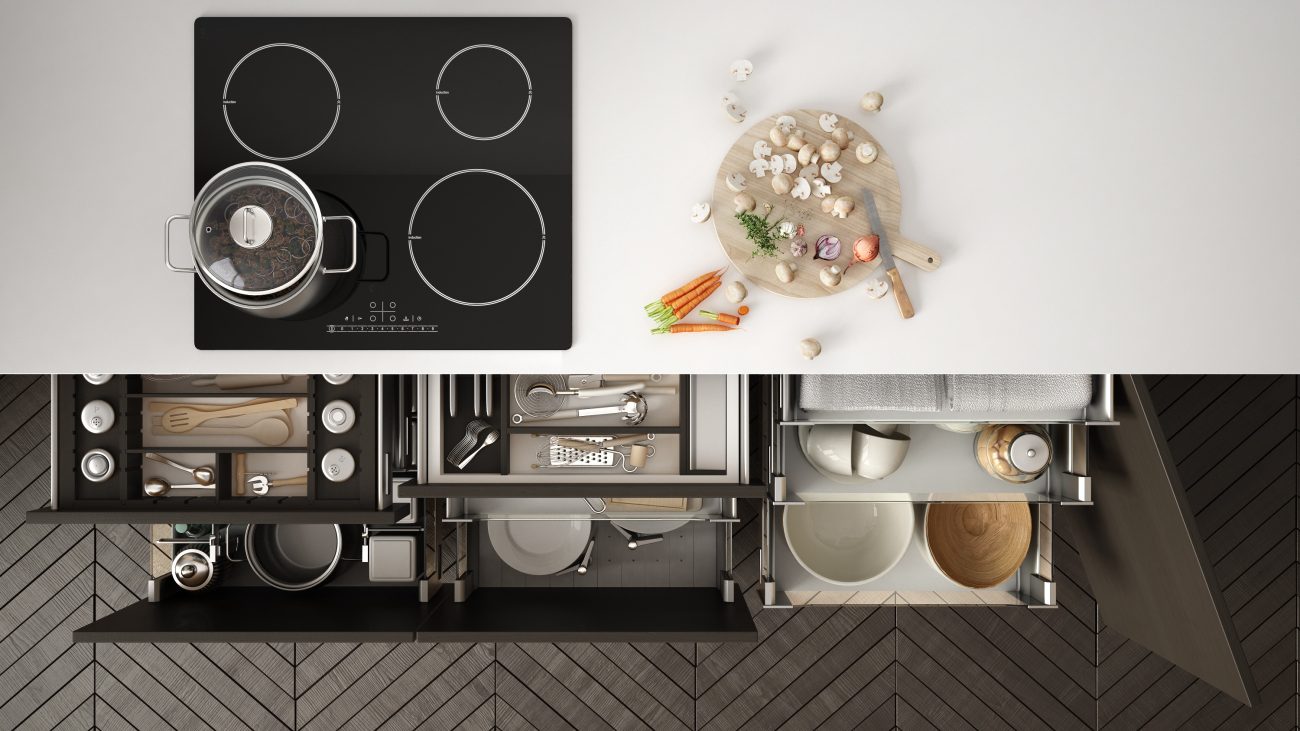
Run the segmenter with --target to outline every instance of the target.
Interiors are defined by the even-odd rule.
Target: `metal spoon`
[[[195,484],[173,485],[162,479],[158,478],[150,478],[144,482],[144,491],[147,496],[154,497],[161,497],[167,495],[173,488],[216,489],[214,485]]]
[[[190,474],[197,483],[204,486],[212,485],[215,481],[215,470],[209,466],[189,467],[174,461],[160,454],[154,453],[145,453],[145,458],[168,465],[180,471]]]
[[[483,449],[489,445],[495,443],[499,438],[499,432],[494,429],[487,433],[482,444],[475,449],[462,461],[456,467],[462,469]]]

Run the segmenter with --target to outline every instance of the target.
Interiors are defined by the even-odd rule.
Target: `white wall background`
[[[1300,266],[1300,3],[1292,2],[875,2],[485,2],[91,1],[7,0],[0,9],[0,331],[0,371],[678,371],[898,370],[981,371],[1300,371],[1300,303],[1294,278]],[[161,268],[158,238],[166,215],[188,210],[192,192],[192,20],[199,15],[359,14],[559,14],[573,16],[575,32],[575,346],[567,352],[201,352],[193,349],[190,282]],[[800,106],[826,107],[864,122],[888,149],[901,173],[906,234],[943,252],[945,265],[933,275],[902,265],[919,316],[903,323],[888,300],[874,303],[857,291],[813,301],[784,300],[757,290],[745,332],[714,336],[651,336],[640,305],[723,259],[711,227],[688,223],[689,205],[708,197],[717,162],[740,130],[721,117],[716,98],[730,87],[726,66],[737,57],[753,58],[758,70],[742,90],[754,116]],[[887,109],[870,120],[855,107],[862,91],[882,89]],[[825,355],[810,364],[799,357],[796,342],[809,335],[823,340]]]

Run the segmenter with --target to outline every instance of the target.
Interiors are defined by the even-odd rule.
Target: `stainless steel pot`
[[[334,282],[326,275],[346,274],[357,268],[359,227],[352,216],[323,216],[317,198],[303,180],[284,167],[264,162],[249,162],[228,167],[209,180],[195,198],[191,213],[171,216],[165,224],[164,259],[167,268],[174,272],[197,274],[208,289],[223,300],[254,315],[275,318],[296,315],[322,300]],[[347,221],[351,228],[351,262],[346,268],[332,269],[324,266],[324,223],[332,221]],[[189,220],[189,237],[194,264],[187,267],[172,264],[170,235],[174,221]]]
[[[244,549],[249,566],[261,580],[273,587],[290,591],[305,590],[321,584],[330,577],[341,559],[343,543],[341,528],[336,524],[253,524],[246,527]]]

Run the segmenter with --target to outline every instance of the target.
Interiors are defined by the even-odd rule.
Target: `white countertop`
[[[687,372],[878,371],[1300,371],[1300,309],[1294,275],[1300,264],[1300,42],[1300,4],[1290,1],[1097,3],[961,2],[840,3],[820,16],[783,2],[250,2],[9,0],[3,14],[8,33],[0,49],[0,219],[6,228],[0,278],[0,371],[113,372],[386,371]],[[567,352],[219,352],[193,349],[191,282],[162,268],[159,239],[166,216],[188,210],[192,196],[193,18],[202,15],[299,14],[557,14],[574,18],[575,198],[574,346]],[[945,265],[935,274],[901,266],[919,314],[903,323],[890,300],[871,301],[859,290],[816,300],[785,300],[752,287],[744,333],[652,336],[641,305],[723,260],[712,226],[689,223],[689,206],[709,197],[718,161],[742,128],[724,119],[717,98],[735,85],[756,117],[800,105],[826,108],[864,123],[889,151],[902,178],[904,233],[941,251]],[[730,61],[752,58],[755,76],[738,86],[726,76]],[[871,117],[855,105],[873,87],[885,93],[886,109]],[[798,356],[798,340],[820,337],[825,354],[811,363]]]

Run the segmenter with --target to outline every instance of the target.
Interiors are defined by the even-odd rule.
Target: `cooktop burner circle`
[[[479,44],[466,47],[452,55],[442,67],[435,83],[435,98],[440,115],[452,130],[471,140],[488,141],[504,137],[520,126],[530,110],[533,93],[531,78],[523,62],[507,49],[492,44]]]
[[[318,54],[302,46],[289,43],[270,43],[248,52],[231,69],[222,92],[223,115],[231,135],[247,151],[263,159],[281,162],[299,159],[317,150],[329,139],[337,125],[341,111],[341,93],[335,73]]]
[[[465,169],[446,175],[428,188],[415,204],[408,231],[408,248],[416,272],[428,287],[443,298],[456,304],[476,307],[494,305],[512,298],[530,284],[538,272],[546,252],[546,233],[544,220],[538,202],[523,185],[504,173],[487,169]]]

